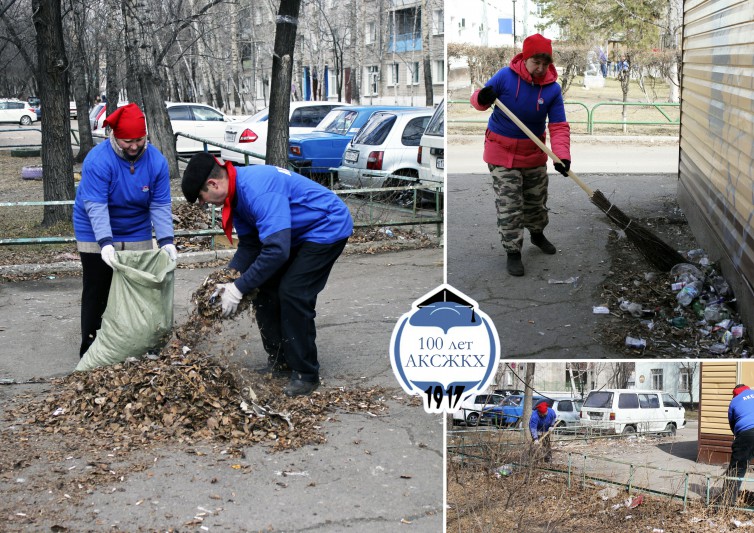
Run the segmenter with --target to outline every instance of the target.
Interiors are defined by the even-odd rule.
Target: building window
[[[432,24],[433,34],[436,35],[444,34],[444,10],[440,9],[437,9],[432,11]]]
[[[407,64],[407,68],[408,74],[407,79],[411,81],[409,82],[414,85],[419,85],[419,62],[413,62]]]
[[[433,84],[441,84],[445,82],[445,63],[444,59],[442,60],[432,60],[432,70]]]
[[[507,370],[504,375],[504,386],[507,388],[512,387],[513,383],[513,374],[511,370]]]
[[[377,30],[376,22],[367,22],[365,30],[365,44],[371,44],[376,42],[376,28]]]
[[[367,66],[366,69],[366,89],[365,94],[369,96],[374,96],[378,95],[379,81],[379,66]]]
[[[389,65],[389,76],[388,85],[395,86],[399,85],[399,63],[394,63]]]
[[[693,381],[693,374],[691,369],[687,368],[681,368],[680,371],[679,392],[690,392],[692,387]]]
[[[663,369],[651,369],[650,373],[651,377],[651,386],[653,390],[663,390]]]

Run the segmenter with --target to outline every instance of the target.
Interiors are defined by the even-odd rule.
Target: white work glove
[[[177,254],[177,249],[175,245],[171,243],[172,244],[167,244],[162,246],[161,249],[162,250],[166,252],[168,256],[171,261],[176,261],[178,253]]]
[[[113,245],[106,245],[101,248],[101,257],[104,262],[111,268],[113,268],[113,263],[116,262],[115,250]]]
[[[212,296],[221,295],[222,317],[228,317],[234,314],[243,296],[243,295],[237,288],[234,283],[219,284]]]

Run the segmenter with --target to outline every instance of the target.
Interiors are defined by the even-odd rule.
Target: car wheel
[[[670,436],[675,436],[677,431],[676,425],[672,423],[668,423],[666,426],[664,431],[670,434]]]
[[[30,125],[32,121],[30,117],[26,115],[23,115],[20,120],[20,124],[26,126],[26,125]]]
[[[622,433],[624,435],[635,435],[636,433],[636,429],[635,427],[630,425],[626,425],[623,430]]]
[[[472,426],[477,426],[479,423],[480,417],[479,413],[473,412],[468,415],[466,419],[467,423],[467,425]]]
[[[385,180],[383,187],[397,187],[406,186],[414,183],[418,184],[418,173],[410,169],[400,169],[393,174],[397,176],[405,177],[407,179],[395,178],[389,178]],[[409,207],[413,205],[414,199],[414,191],[409,190],[403,191],[392,191],[386,194],[385,201],[396,204],[402,207]],[[420,197],[417,202],[421,203]]]
[[[557,421],[554,427],[557,428],[561,428],[565,426],[566,425],[564,421],[562,420],[558,420],[560,421]]]

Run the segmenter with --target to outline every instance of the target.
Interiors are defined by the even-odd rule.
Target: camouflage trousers
[[[493,181],[493,185],[496,195],[497,225],[503,247],[507,253],[520,252],[523,242],[524,230],[527,229],[531,232],[542,232],[548,223],[548,210],[546,206],[548,190],[548,178],[546,166],[530,168],[510,169],[500,166],[488,164]]]

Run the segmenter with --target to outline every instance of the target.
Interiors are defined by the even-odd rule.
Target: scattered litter
[[[598,494],[603,501],[606,501],[613,498],[617,497],[618,493],[617,487],[609,486],[597,492]]]
[[[632,348],[646,348],[647,344],[645,339],[639,338],[635,338],[628,335],[625,340],[625,345]]]
[[[593,306],[593,314],[609,314],[610,312],[609,308],[605,306]]]
[[[644,496],[645,495],[641,494],[633,498],[630,498],[626,500],[626,507],[633,509],[637,507],[643,503],[644,499]]]
[[[495,474],[496,478],[498,478],[511,475],[511,474],[513,470],[513,465],[509,464],[505,464],[503,465],[502,465],[496,469]]]

